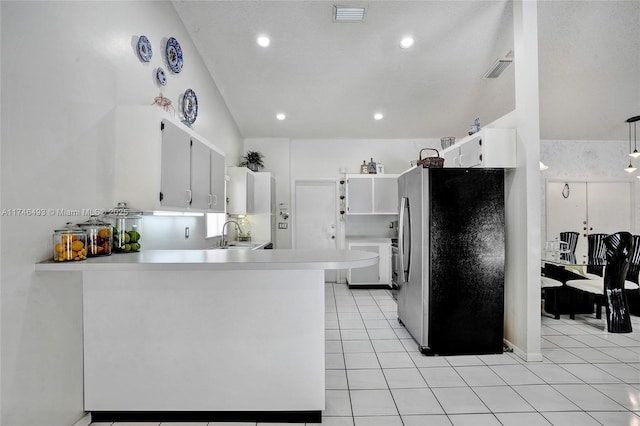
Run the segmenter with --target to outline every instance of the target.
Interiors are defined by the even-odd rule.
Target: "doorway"
[[[294,207],[293,248],[298,249],[337,249],[338,230],[337,205],[338,193],[337,180],[294,180]],[[335,270],[326,270],[325,275],[325,282],[336,282],[337,274]]]

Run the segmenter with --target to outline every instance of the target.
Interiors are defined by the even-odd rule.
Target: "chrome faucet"
[[[228,220],[223,224],[222,229],[221,241],[220,246],[224,248],[227,244],[224,231],[227,224],[232,223],[236,226],[238,233],[242,233],[243,232],[238,222],[234,220]]]

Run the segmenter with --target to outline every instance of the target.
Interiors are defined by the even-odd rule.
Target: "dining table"
[[[633,236],[627,232],[618,232],[605,236],[604,243],[606,248],[605,255],[601,257],[593,257],[582,263],[576,262],[575,256],[569,256],[558,251],[546,251],[543,256],[542,261],[541,275],[557,280],[564,284],[560,287],[544,289],[554,297],[545,297],[545,311],[553,315],[557,318],[563,314],[589,314],[594,312],[594,305],[598,298],[604,298],[603,304],[606,309],[607,331],[614,333],[627,333],[632,331],[629,308],[625,293],[625,280],[631,255],[633,251]],[[576,290],[567,286],[567,281],[574,280],[603,279],[603,294]]]

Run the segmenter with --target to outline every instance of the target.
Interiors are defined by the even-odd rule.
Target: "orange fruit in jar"
[[[104,228],[99,230],[98,235],[100,238],[104,238],[105,239],[110,237],[111,233],[110,229],[106,228]]]
[[[83,242],[81,241],[73,241],[71,245],[72,250],[75,251],[81,250],[84,246]]]
[[[64,246],[62,244],[58,243],[59,244],[55,244],[54,248],[57,253],[62,253],[64,250]]]

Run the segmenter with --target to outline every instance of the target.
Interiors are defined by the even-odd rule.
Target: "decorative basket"
[[[444,158],[440,157],[438,149],[429,148],[425,148],[419,151],[419,159],[416,165],[426,168],[443,168],[444,162]],[[422,152],[426,150],[436,151],[436,156],[422,158]]]

